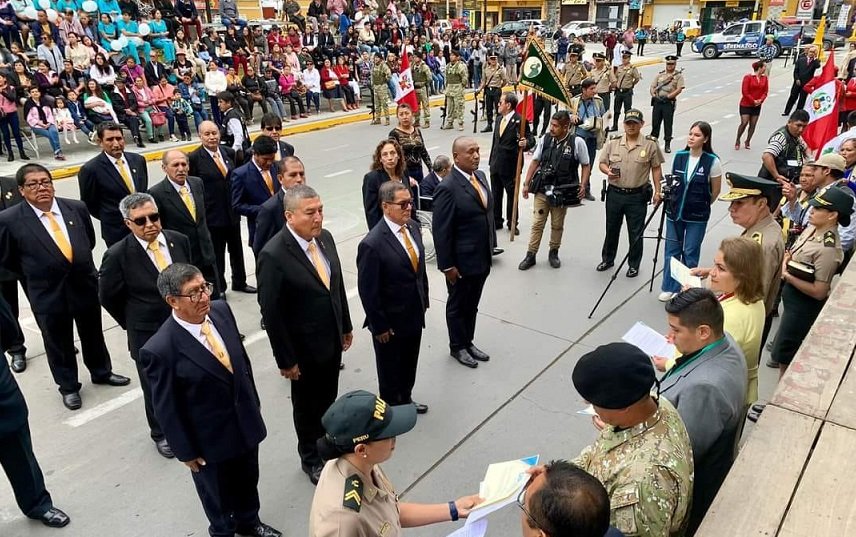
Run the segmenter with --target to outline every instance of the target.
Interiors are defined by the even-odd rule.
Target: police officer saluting
[[[606,191],[606,231],[602,253],[602,262],[596,267],[596,271],[606,271],[614,265],[623,218],[627,218],[630,247],[626,277],[637,277],[643,253],[643,245],[640,236],[643,232],[648,203],[653,199],[654,204],[660,203],[661,195],[660,186],[662,175],[661,166],[665,159],[654,137],[642,137],[640,131],[644,124],[642,112],[631,108],[624,116],[624,133],[611,136],[602,149],[599,164],[600,171],[608,176],[609,185]]]
[[[309,537],[367,536],[398,537],[402,536],[402,527],[413,527],[466,518],[470,512],[481,500],[476,494],[440,504],[420,504],[400,502],[394,488],[379,465],[391,458],[396,442],[396,437],[411,430],[416,424],[416,408],[412,404],[392,407],[376,396],[366,391],[358,390],[345,394],[333,403],[323,416],[322,422],[327,434],[318,442],[323,458],[327,461],[317,485],[310,512]]]
[[[633,105],[633,90],[636,84],[643,78],[637,68],[630,63],[630,59],[632,52],[628,50],[623,50],[621,54],[621,64],[615,70],[615,101],[613,123],[611,130],[618,131],[618,126],[619,118],[622,108],[625,114]]]
[[[671,153],[670,143],[672,139],[673,122],[677,96],[682,92],[685,86],[682,73],[676,69],[677,56],[670,55],[665,57],[666,63],[666,69],[657,75],[651,85],[650,92],[652,99],[652,131],[651,136],[655,139],[659,138],[661,121],[663,125],[665,144],[665,153]]]
[[[492,132],[493,119],[501,94],[502,88],[507,82],[506,76],[504,68],[498,65],[497,56],[493,53],[488,59],[487,65],[485,66],[481,86],[476,93],[484,91],[484,108],[486,113],[487,125],[481,132]]]
[[[560,110],[553,114],[550,124],[550,133],[538,142],[523,187],[523,196],[526,200],[531,191],[535,196],[533,214],[533,222],[526,256],[518,266],[519,270],[526,270],[534,266],[548,214],[551,222],[551,232],[548,259],[551,267],[559,268],[561,263],[558,257],[558,250],[561,245],[564,222],[568,206],[579,205],[585,194],[590,175],[590,162],[586,144],[581,138],[570,133],[570,116],[567,110]]]

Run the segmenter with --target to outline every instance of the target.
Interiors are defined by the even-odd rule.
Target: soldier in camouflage
[[[419,111],[415,120],[416,127],[430,128],[430,115],[429,90],[432,79],[432,74],[430,69],[424,62],[422,58],[423,52],[420,51],[411,55],[411,70],[418,102]],[[420,123],[420,115],[423,119]]]
[[[628,537],[683,537],[686,527],[693,488],[693,456],[687,431],[676,409],[664,398],[655,398],[649,393],[656,379],[649,356],[634,346],[621,342],[601,346],[580,358],[572,374],[573,383],[582,398],[592,404],[596,413],[592,420],[600,430],[600,436],[578,456],[574,463],[594,476],[605,486],[610,497],[611,509],[610,523]]]
[[[385,125],[389,125],[389,104],[390,98],[388,82],[391,78],[391,70],[380,53],[376,53],[374,57],[374,63],[371,74],[371,79],[373,91],[374,118],[371,124],[380,124],[381,120],[381,115],[383,115]]]
[[[447,65],[445,74],[446,84],[446,119],[445,124],[441,126],[441,129],[452,129],[455,121],[458,123],[458,130],[463,131],[464,89],[464,85],[468,78],[468,71],[466,65],[460,61],[460,52],[452,49],[450,57],[451,62]]]

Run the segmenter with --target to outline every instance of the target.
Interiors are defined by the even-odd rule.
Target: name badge
[[[794,159],[790,159],[786,161],[787,166],[792,167],[799,167],[800,165],[799,161],[798,161]]]

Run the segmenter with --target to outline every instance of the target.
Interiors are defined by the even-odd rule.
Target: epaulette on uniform
[[[363,483],[361,477],[357,474],[353,474],[346,479],[345,482],[343,502],[343,506],[358,513],[360,512],[361,507]]]

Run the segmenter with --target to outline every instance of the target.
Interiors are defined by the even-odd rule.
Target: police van
[[[735,53],[739,55],[751,55],[763,44],[766,35],[773,35],[777,58],[785,50],[794,47],[797,42],[800,31],[800,27],[789,27],[772,20],[764,21],[749,21],[745,20],[730,25],[721,32],[701,36],[692,43],[692,50],[703,55],[706,60],[720,57],[724,53]]]

